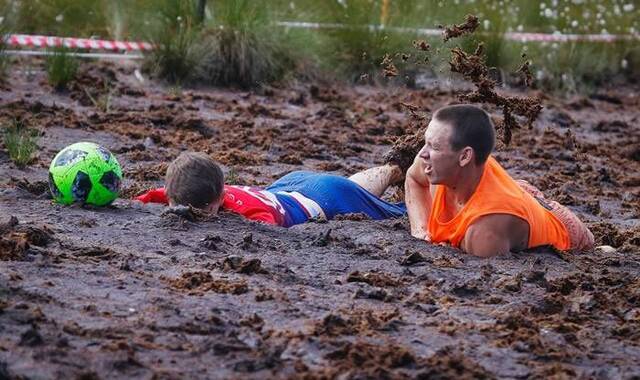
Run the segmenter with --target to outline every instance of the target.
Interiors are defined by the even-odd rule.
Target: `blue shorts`
[[[321,207],[327,219],[333,219],[336,215],[352,213],[363,213],[376,220],[401,217],[406,214],[406,208],[403,202],[396,204],[387,202],[377,197],[349,179],[335,175],[314,173],[307,171],[294,171],[279,179],[265,189],[271,192],[297,192],[314,201]],[[306,219],[302,220],[304,214],[293,212],[298,215],[292,224],[304,223]]]

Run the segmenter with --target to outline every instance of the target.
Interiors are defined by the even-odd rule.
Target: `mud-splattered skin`
[[[155,206],[144,207],[121,200],[105,209],[54,206],[45,196],[48,164],[60,148],[79,140],[96,140],[116,154],[125,172],[125,196],[161,183],[168,162],[184,149],[207,151],[224,164],[229,182],[265,184],[291,170],[306,168],[348,175],[382,162],[382,155],[396,139],[415,125],[403,102],[427,113],[455,101],[460,91],[440,88],[417,90],[400,89],[299,87],[252,93],[195,90],[173,95],[155,85],[137,86],[131,68],[98,65],[83,75],[102,79],[108,71],[115,73],[112,113],[105,114],[77,103],[73,96],[54,94],[44,84],[41,68],[33,81],[12,70],[12,90],[0,92],[0,119],[22,117],[43,133],[35,166],[18,171],[2,149],[0,155],[0,377],[43,378],[334,378],[413,378],[417,376],[453,378],[546,378],[550,377],[629,378],[640,375],[636,358],[640,357],[639,162],[638,88],[599,89],[594,97],[583,96],[562,100],[540,94],[544,108],[533,129],[517,129],[508,148],[501,148],[495,155],[514,177],[527,180],[583,216],[601,243],[616,247],[616,252],[564,255],[542,250],[484,260],[410,238],[406,219],[375,222],[357,215],[326,223],[314,222],[288,229],[254,224],[226,212],[210,220],[197,215],[190,221]],[[576,146],[567,147],[569,130]],[[485,106],[493,116],[501,111]]]

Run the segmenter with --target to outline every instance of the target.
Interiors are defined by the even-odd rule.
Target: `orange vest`
[[[561,221],[532,196],[521,188],[497,162],[491,155],[487,161],[480,181],[475,191],[459,213],[450,220],[444,221],[441,216],[445,208],[446,187],[442,185],[437,185],[428,222],[428,229],[432,242],[437,243],[445,242],[455,247],[459,247],[468,227],[481,217],[490,214],[510,214],[527,221],[529,225],[528,248],[544,245],[551,245],[560,250],[568,250],[570,246],[568,231]]]

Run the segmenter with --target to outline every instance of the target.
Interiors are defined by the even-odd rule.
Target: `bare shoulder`
[[[464,250],[472,254],[480,256],[491,256],[519,250],[526,248],[528,243],[529,226],[527,222],[515,216],[507,214],[491,214],[481,217],[472,224],[467,230],[461,246]]]
[[[527,222],[520,218],[513,215],[505,214],[489,214],[479,218],[470,226],[468,230],[475,230],[481,232],[503,232],[507,233],[512,231],[513,229],[527,224]]]

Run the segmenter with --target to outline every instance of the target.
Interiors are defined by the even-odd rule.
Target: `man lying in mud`
[[[286,175],[264,189],[254,187],[225,185],[223,172],[214,160],[204,153],[184,152],[168,166],[165,181],[165,188],[152,190],[134,199],[147,203],[151,202],[168,204],[172,206],[191,206],[215,214],[220,208],[239,214],[248,219],[285,227],[303,223],[314,218],[322,218],[331,219],[340,214],[361,213],[375,220],[400,217],[406,214],[406,209],[403,204],[393,204],[379,198],[389,186],[403,180],[403,173],[399,166],[392,164],[376,167],[355,174],[348,178],[339,176],[305,171],[295,171]]]
[[[545,245],[550,245],[561,251],[569,250],[580,251],[591,249],[594,243],[593,235],[574,213],[557,202],[545,199],[539,190],[527,182],[513,179],[490,154],[493,150],[495,142],[494,125],[486,112],[473,105],[456,105],[444,107],[436,111],[425,133],[425,144],[415,158],[413,165],[409,168],[405,181],[405,200],[413,236],[435,243],[446,243],[477,256],[487,257]]]

